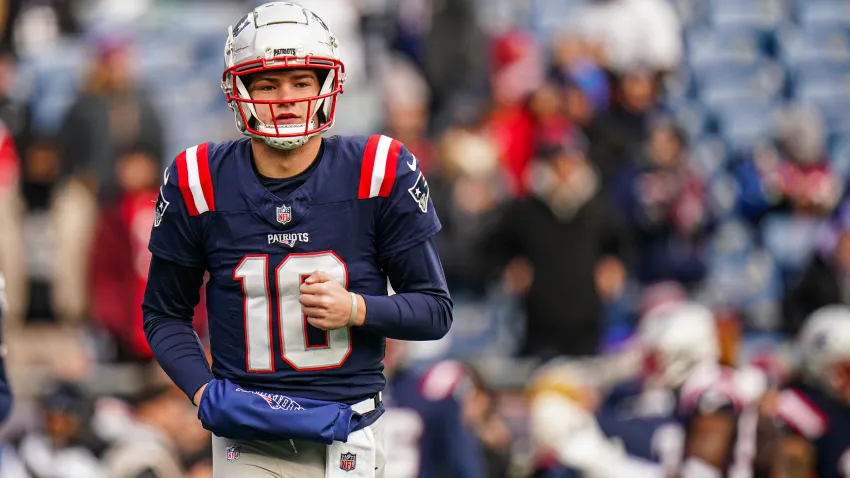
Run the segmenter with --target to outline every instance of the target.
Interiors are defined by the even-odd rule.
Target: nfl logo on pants
[[[347,472],[355,469],[356,463],[356,454],[350,453],[342,453],[340,457],[340,469]]]
[[[238,459],[240,455],[240,451],[239,447],[235,446],[229,446],[226,450],[226,459],[230,462],[232,462]]]

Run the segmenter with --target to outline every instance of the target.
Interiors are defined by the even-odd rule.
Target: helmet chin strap
[[[282,137],[272,136],[261,136],[262,140],[267,144],[278,149],[283,149],[287,150],[296,148],[306,143],[313,134],[303,135]],[[277,130],[272,126],[268,126],[258,121],[257,130],[263,133],[276,134],[282,133],[289,134],[293,134],[297,132],[306,130],[306,124],[278,125]],[[316,128],[315,120],[311,119],[309,123],[309,129],[312,130]]]

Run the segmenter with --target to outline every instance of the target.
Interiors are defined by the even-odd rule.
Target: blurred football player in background
[[[388,379],[384,400],[388,407],[384,419],[386,441],[392,444],[392,452],[388,454],[386,476],[396,478],[467,478],[484,477],[485,465],[481,448],[469,423],[464,419],[463,412],[464,401],[473,393],[473,386],[464,365],[454,361],[441,361],[428,367],[423,372],[410,364],[406,351],[410,345],[402,341],[388,340],[385,373]]]
[[[835,305],[816,310],[807,320],[800,332],[798,340],[798,350],[800,354],[799,375],[779,396],[776,403],[776,414],[783,433],[774,478],[801,478],[815,476],[822,478],[837,478],[850,476],[850,391],[850,307]]]
[[[537,443],[552,453],[558,462],[579,471],[583,476],[605,477],[627,476],[750,476],[738,474],[751,472],[756,451],[755,436],[758,419],[757,403],[765,388],[764,376],[754,369],[737,370],[719,365],[720,347],[715,318],[711,311],[693,302],[658,306],[641,319],[637,340],[642,353],[643,371],[639,379],[614,386],[597,408],[591,385],[570,388],[570,393],[546,393],[537,395],[532,403],[532,425]]]

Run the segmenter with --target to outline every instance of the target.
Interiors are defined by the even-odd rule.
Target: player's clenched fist
[[[314,271],[300,287],[301,296],[299,300],[302,312],[306,315],[309,323],[322,330],[331,330],[346,327],[350,325],[359,326],[364,323],[366,308],[363,298],[355,293],[354,298],[340,283],[332,279],[330,275],[321,271]],[[351,321],[353,312],[354,314],[353,325]]]

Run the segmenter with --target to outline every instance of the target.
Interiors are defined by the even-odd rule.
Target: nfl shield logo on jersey
[[[347,472],[354,470],[356,466],[356,454],[350,453],[342,453],[340,457],[340,469]]]
[[[292,217],[291,214],[291,207],[283,205],[276,208],[277,214],[277,222],[284,225],[290,222]]]
[[[240,455],[240,451],[239,447],[235,446],[229,446],[226,450],[226,458],[229,462],[233,462],[238,459]]]

